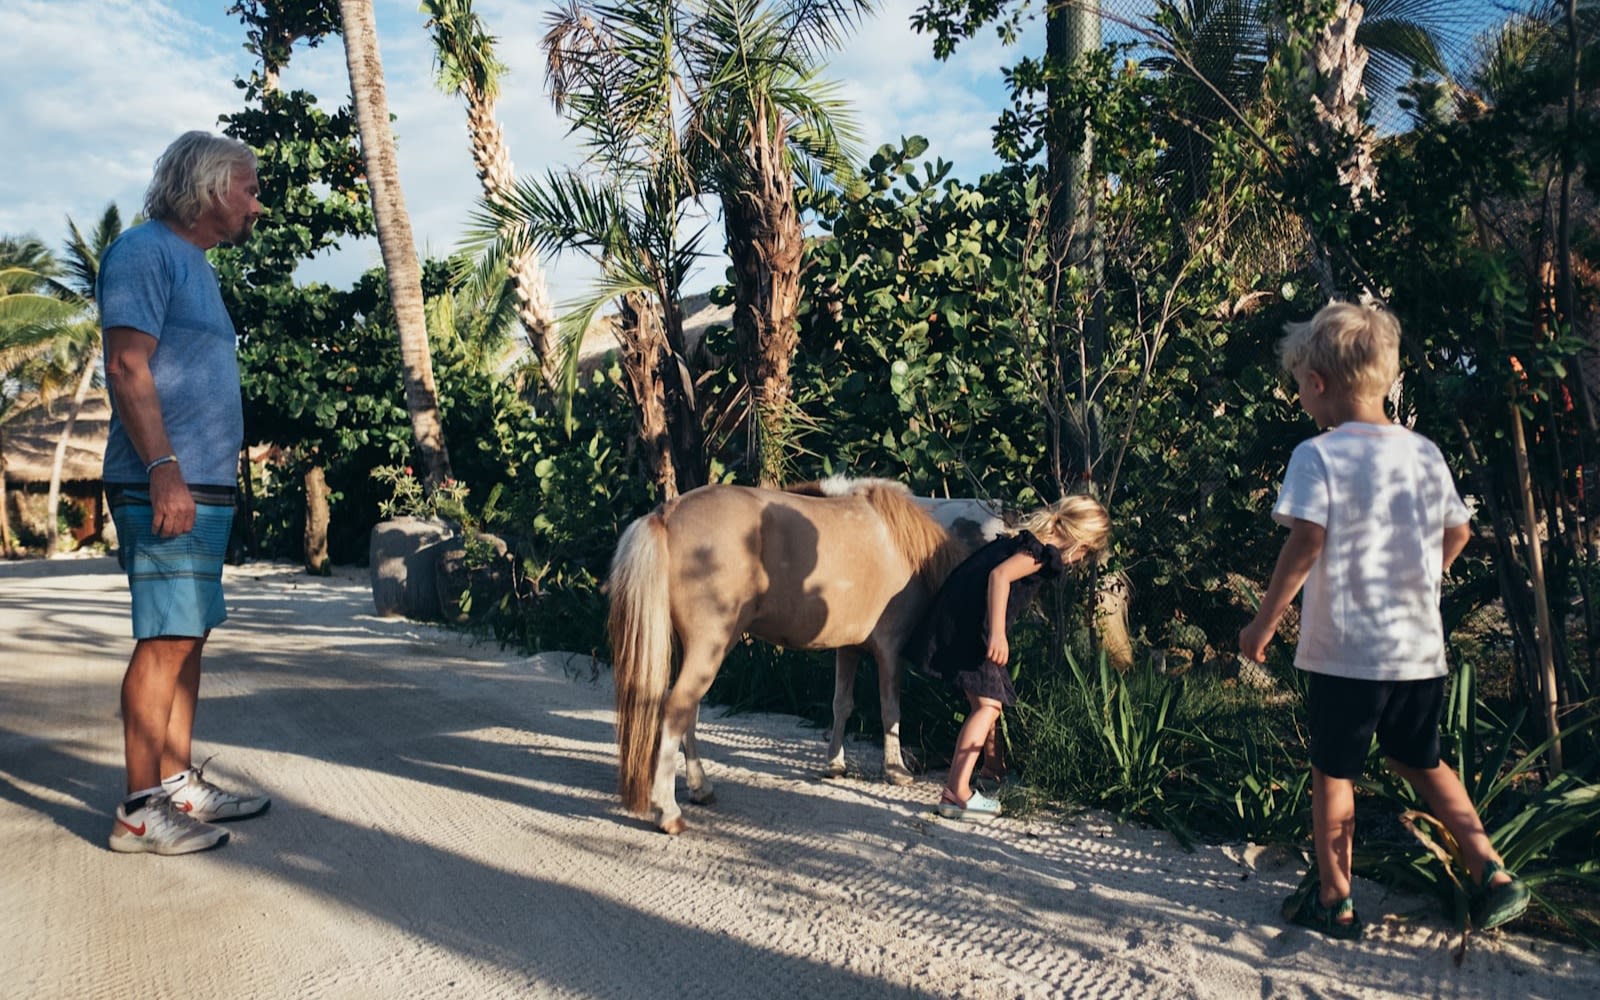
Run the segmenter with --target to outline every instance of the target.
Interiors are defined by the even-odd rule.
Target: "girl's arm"
[[[1043,564],[1026,552],[1018,552],[991,570],[988,578],[987,597],[987,660],[1003,667],[1009,660],[1009,648],[1006,632],[1006,616],[1010,587],[1013,582],[1038,572],[1043,568]]]
[[[1326,531],[1322,525],[1296,518],[1280,553],[1271,580],[1256,616],[1241,632],[1239,637],[1241,653],[1250,660],[1260,663],[1265,661],[1265,650],[1287,608],[1303,585],[1324,546]]]

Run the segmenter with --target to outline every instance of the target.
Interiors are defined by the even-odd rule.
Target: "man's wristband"
[[[145,467],[147,475],[151,473],[156,468],[165,464],[178,462],[176,454],[168,454],[156,458],[148,463]]]

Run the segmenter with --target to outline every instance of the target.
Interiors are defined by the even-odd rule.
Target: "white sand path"
[[[110,559],[0,564],[0,837],[9,849],[0,873],[0,995],[7,998],[374,997],[854,998],[859,997],[1600,997],[1600,957],[1512,932],[1476,937],[1459,967],[1451,956],[1458,939],[1425,905],[1362,882],[1358,899],[1373,930],[1362,943],[1335,942],[1279,922],[1276,907],[1298,877],[1276,854],[1228,846],[1182,852],[1168,837],[1098,817],[1009,819],[978,827],[936,819],[932,778],[903,789],[870,780],[817,781],[826,735],[788,717],[703,714],[701,742],[720,801],[688,812],[690,832],[672,839],[622,812],[616,799],[610,681],[585,658],[556,653],[524,658],[423,625],[373,617],[364,570],[311,579],[281,565],[228,569],[231,616],[210,641],[195,747],[220,782],[272,794],[268,815],[231,825],[231,844],[184,859],[113,855],[104,844],[122,780],[117,688],[129,649],[126,585]],[[876,746],[850,746],[854,772],[875,768]]]

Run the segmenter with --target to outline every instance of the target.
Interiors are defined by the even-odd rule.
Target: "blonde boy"
[[[1289,323],[1279,349],[1283,366],[1296,379],[1300,404],[1323,432],[1295,447],[1272,518],[1290,529],[1258,613],[1239,635],[1242,654],[1259,663],[1288,605],[1304,587],[1295,666],[1309,673],[1308,702],[1313,776],[1313,835],[1319,880],[1285,902],[1284,918],[1338,938],[1359,938],[1362,926],[1350,898],[1354,810],[1353,779],[1360,777],[1374,733],[1390,767],[1407,780],[1457,839],[1472,879],[1474,923],[1481,929],[1501,925],[1524,912],[1529,891],[1505,870],[1458,776],[1439,759],[1439,727],[1447,664],[1439,603],[1442,576],[1470,538],[1469,516],[1438,448],[1431,441],[1387,419],[1382,402],[1399,372],[1399,325],[1385,310],[1337,302],[1321,309],[1308,323]]]

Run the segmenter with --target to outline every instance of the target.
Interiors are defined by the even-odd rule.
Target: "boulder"
[[[444,521],[405,516],[377,523],[372,530],[369,542],[369,559],[371,586],[376,614],[383,616],[397,616],[425,620],[439,620],[441,616],[436,564],[440,553],[449,542],[456,539],[455,531]]]
[[[511,590],[513,583],[511,556],[506,542],[495,535],[478,532],[472,536],[470,558],[468,539],[453,537],[440,544],[434,566],[437,601],[445,620],[462,623],[479,616]],[[470,613],[461,611],[461,598],[470,591],[474,597]]]

